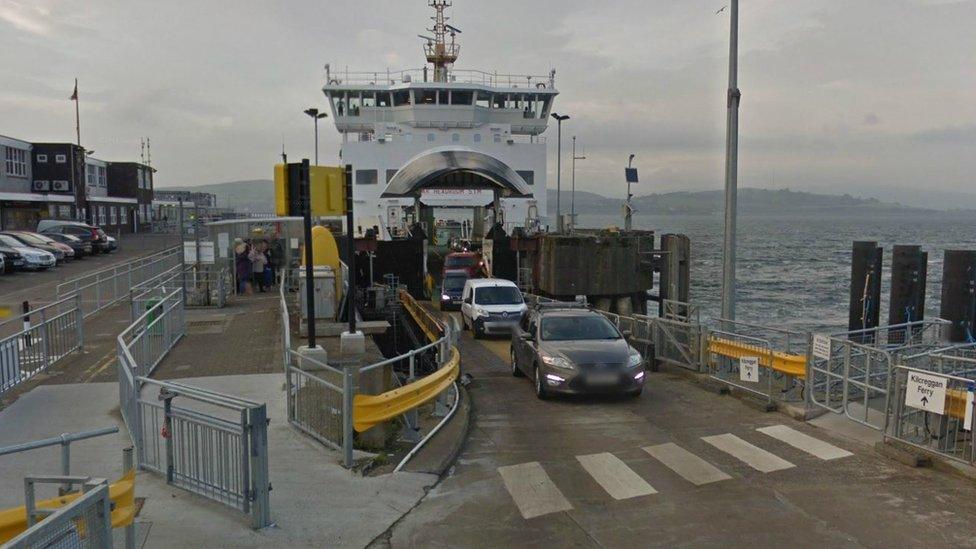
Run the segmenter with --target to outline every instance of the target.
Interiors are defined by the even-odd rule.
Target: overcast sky
[[[429,22],[426,0],[155,1],[133,0],[0,0],[0,134],[37,141],[74,139],[73,78],[80,78],[82,140],[100,159],[138,159],[140,136],[150,136],[158,186],[189,185],[271,177],[283,141],[292,159],[312,155],[311,121],[300,111],[311,105],[323,106],[324,63],[359,71],[420,67],[423,62],[419,34]],[[916,189],[920,200],[939,191],[970,192],[976,177],[976,0],[742,0],[740,59],[741,116],[740,185],[867,193],[871,189]],[[543,75],[550,67],[557,69],[557,109],[574,117],[564,124],[564,144],[576,133],[588,159],[578,164],[577,187],[612,195],[623,195],[622,168],[629,153],[636,153],[644,191],[720,189],[723,181],[729,17],[715,13],[727,0],[455,0],[452,23],[464,30],[458,67]],[[340,140],[333,126],[321,127],[321,155],[334,161]],[[550,129],[550,188],[555,186],[555,127]]]

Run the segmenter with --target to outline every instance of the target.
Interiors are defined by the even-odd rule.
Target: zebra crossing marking
[[[581,465],[610,496],[617,500],[656,494],[656,490],[621,460],[612,454],[606,452],[602,453],[576,456]]]
[[[733,456],[758,471],[767,473],[795,467],[795,465],[732,434],[728,433],[720,435],[702,437],[703,441]]]
[[[674,443],[666,443],[659,445],[644,447],[643,450],[662,463],[684,479],[698,486],[733,478],[713,465]]]
[[[507,490],[524,518],[529,519],[552,513],[571,510],[572,506],[551,480],[539,462],[528,462],[523,464],[499,467],[498,471]]]
[[[755,429],[760,432],[823,460],[831,460],[851,456],[853,453],[801,432],[784,425],[776,425]]]

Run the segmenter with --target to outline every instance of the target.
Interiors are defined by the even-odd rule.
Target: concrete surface
[[[864,441],[793,420],[780,413],[759,413],[733,398],[715,396],[675,375],[652,373],[640,398],[573,398],[538,401],[527,379],[512,378],[507,361],[507,340],[473,341],[467,332],[461,340],[462,370],[475,378],[469,387],[473,416],[469,440],[452,472],[381,539],[393,547],[566,547],[575,546],[639,547],[919,547],[976,545],[976,485],[971,480],[926,469],[912,469],[882,457]],[[677,473],[680,463],[667,463],[650,455],[660,445],[677,446],[726,474],[697,486]],[[642,478],[656,493],[631,497],[621,479],[633,478],[624,468]],[[788,443],[756,429],[783,425],[769,432],[797,432]],[[812,448],[832,448],[829,461],[812,453]],[[712,445],[704,437],[720,437],[735,444]],[[534,489],[505,484],[513,476]],[[598,475],[582,465],[597,462]]]
[[[259,531],[250,530],[246,516],[230,508],[166,485],[162,476],[141,471],[137,479],[137,497],[147,498],[139,518],[140,532],[148,528],[146,547],[363,547],[386,530],[422,497],[426,489],[436,481],[437,476],[417,473],[399,473],[375,477],[359,477],[337,465],[340,457],[286,424],[282,374],[265,374],[258,375],[193,378],[182,381],[268,403],[272,518],[279,526]],[[72,445],[72,473],[117,477],[121,471],[121,451],[129,442],[118,413],[118,396],[116,383],[89,383],[39,386],[0,413],[0,446],[81,430],[120,424],[120,434]],[[59,449],[50,448],[0,458],[0,507],[23,505],[23,476],[30,474],[59,474]]]

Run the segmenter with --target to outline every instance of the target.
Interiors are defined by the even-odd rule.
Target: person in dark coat
[[[251,262],[249,256],[250,246],[239,238],[235,240],[235,264],[237,283],[237,293],[241,295],[245,294],[248,282],[251,277]]]

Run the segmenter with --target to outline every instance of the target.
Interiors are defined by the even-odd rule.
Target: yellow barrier
[[[117,528],[130,525],[134,520],[135,512],[135,499],[134,495],[135,481],[135,469],[131,469],[121,479],[109,486],[109,493],[112,504],[111,519],[113,528]],[[0,543],[5,543],[23,532],[27,529],[27,514],[25,505],[0,511]],[[37,502],[35,506],[39,509],[57,509],[69,503],[79,497],[80,493],[73,493]]]
[[[427,309],[422,306],[405,290],[400,290],[398,296],[401,303],[417,324],[423,331],[431,343],[441,338],[444,332],[443,325]]]
[[[760,366],[768,368],[801,379],[805,379],[806,373],[806,357],[802,355],[795,355],[776,351],[772,351],[772,360],[770,365],[770,350],[762,347],[726,339],[711,337],[708,341],[708,352],[734,359],[740,359],[744,357],[758,357]]]
[[[400,388],[377,395],[355,395],[353,403],[353,419],[354,429],[358,432],[362,432],[376,425],[394,418],[414,408],[432,400],[453,383],[459,373],[460,355],[457,347],[452,347],[450,361],[436,372]]]

